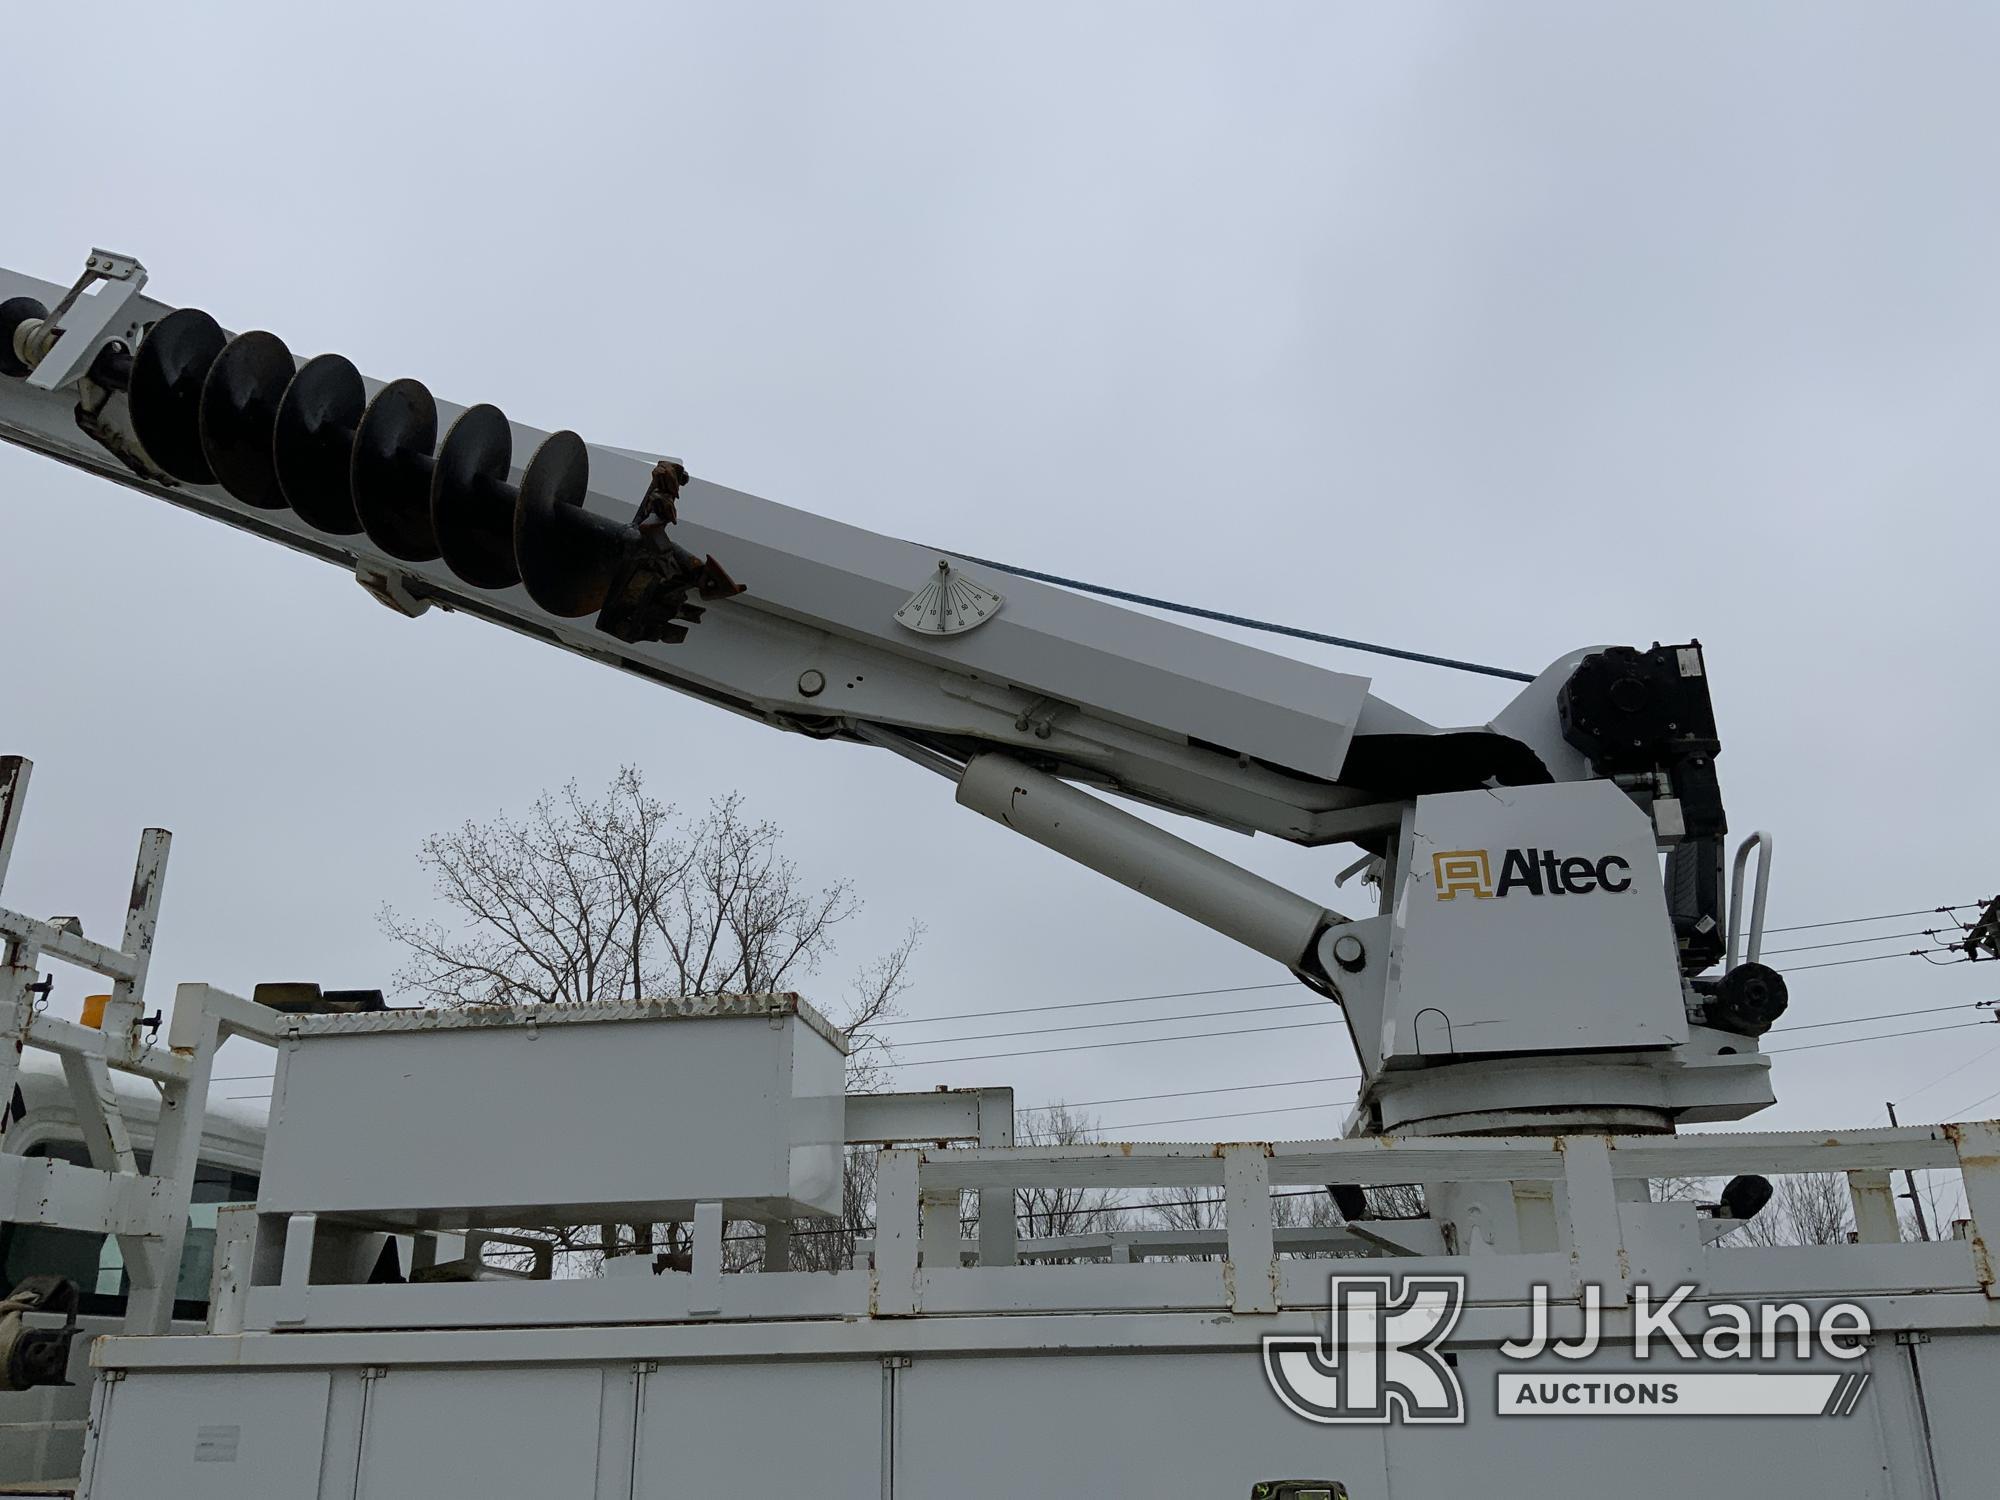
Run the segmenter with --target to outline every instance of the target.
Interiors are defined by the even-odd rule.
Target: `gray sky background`
[[[539,424],[683,455],[697,474],[876,529],[1192,602],[1534,670],[1579,644],[1701,638],[1710,650],[1733,827],[1777,832],[1775,924],[1966,902],[2000,886],[1994,807],[1996,393],[2000,393],[2000,12],[1986,5],[1395,5],[439,6],[9,7],[9,118],[30,152],[0,229],[5,264],[66,281],[94,244],[139,254],[158,296]],[[0,617],[11,665],[0,745],[38,762],[6,904],[114,935],[139,828],[176,832],[152,999],[182,979],[382,984],[397,963],[373,913],[427,900],[413,853],[423,834],[634,763],[685,808],[739,787],[815,879],[852,875],[869,905],[812,995],[837,1010],[847,974],[917,917],[928,925],[909,1016],[1282,980],[1265,962],[952,806],[945,785],[884,754],[788,738],[456,616],[399,620],[332,568],[8,449],[0,452]],[[1013,1083],[1023,1105],[1354,1073],[1343,1031],[1324,1029],[900,1070],[902,1084]],[[1887,1097],[1930,1119],[2000,1088],[2000,1031],[1960,1030],[1782,1058],[1773,1127],[1876,1122]],[[1902,958],[1794,974],[1794,1024],[2000,997],[2000,966],[1935,971]],[[1106,1127],[1269,1106],[1326,1108],[1138,1129],[1166,1138],[1331,1134],[1352,1087],[1106,1105]],[[1373,675],[1381,695],[1440,723],[1488,718],[1508,685],[1259,637],[1260,644]],[[1345,910],[1363,903],[1330,883],[1350,855],[1203,833],[1204,842]],[[906,1060],[1162,1033],[1147,1027],[904,1050]],[[1271,992],[1130,1007],[1121,1019],[1305,1000]],[[1975,1019],[1968,1011],[1785,1038],[1793,1043]],[[903,1029],[910,1038],[1029,1027],[1032,1019]],[[1922,921],[1795,935],[1796,943],[1912,930]],[[1781,958],[1795,964],[1910,946],[1888,943]],[[56,1008],[72,1014],[85,985],[65,973]]]

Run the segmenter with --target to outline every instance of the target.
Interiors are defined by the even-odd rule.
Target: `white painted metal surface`
[[[258,1206],[263,1214],[352,1214],[399,1227],[449,1228],[687,1218],[697,1202],[722,1201],[731,1217],[764,1219],[839,1212],[845,1041],[797,995],[772,994],[585,1007],[486,1007],[440,1012],[392,1012],[288,1018],[274,1086],[271,1134]],[[619,1142],[615,1149],[579,1149],[579,1142]],[[552,1080],[584,1080],[588,1088],[552,1086]]]
[[[148,482],[77,430],[74,390],[45,392],[11,379],[0,390],[0,436],[359,571],[415,583],[423,595],[487,617],[534,618],[536,633],[748,712],[958,729],[984,739],[1077,755],[1101,765],[1131,761],[1139,741],[1115,731],[1129,725],[1156,739],[1146,756],[1196,804],[1200,780],[1241,781],[1227,770],[1231,757],[1191,748],[1192,741],[1228,747],[1311,778],[1334,780],[1365,710],[1372,727],[1424,730],[1420,721],[1369,698],[1366,678],[1330,671],[1029,580],[1008,579],[1005,606],[978,628],[951,635],[914,632],[896,621],[897,612],[944,558],[977,579],[981,570],[931,546],[890,538],[697,478],[682,492],[678,537],[691,550],[721,557],[750,592],[717,604],[685,642],[669,647],[615,643],[582,621],[552,620],[516,589],[484,596],[461,583],[442,562],[412,563],[381,553],[365,536],[335,537],[316,531],[288,510],[257,510],[216,487]],[[655,456],[591,445],[589,509],[626,523],[647,488]],[[54,306],[65,287],[0,268],[0,300],[26,295]],[[1047,740],[1013,724],[1044,699],[1060,711],[1061,729]],[[140,294],[115,333],[156,322],[170,306]],[[513,452],[524,460],[548,434],[514,422]],[[796,683],[808,669],[822,672],[827,687],[816,699],[802,696]],[[437,429],[447,431],[464,407],[440,400]],[[106,293],[81,298],[85,310]]]
[[[1378,1053],[1387,1065],[1442,1056],[1675,1046],[1688,1040],[1678,965],[1664,911],[1654,831],[1647,816],[1610,782],[1502,788],[1420,797],[1406,816],[1397,863],[1405,876],[1394,905],[1397,962],[1391,978]]]
[[[677,1274],[565,1282],[311,1288],[325,1303],[293,1331],[104,1341],[97,1361],[114,1372],[90,1496],[253,1494],[195,1467],[220,1413],[248,1413],[282,1439],[242,1461],[317,1452],[319,1493],[404,1494],[486,1496],[518,1481],[613,1497],[710,1493],[748,1467],[780,1494],[1012,1496],[1031,1491],[1231,1495],[1278,1474],[1340,1478],[1353,1494],[1419,1500],[1443,1494],[1592,1496],[1787,1495],[1990,1497],[2000,1444],[1982,1397],[2000,1353],[2000,1318],[1979,1213],[1999,1214],[2000,1124],[1822,1134],[1713,1135],[1694,1139],[1356,1140],[1263,1145],[893,1150],[886,1156],[874,1269],[832,1276],[747,1271],[727,1281],[771,1284],[769,1302],[691,1316]],[[1465,1428],[1316,1427],[1288,1413],[1264,1383],[1257,1350],[1265,1334],[1323,1332],[1328,1275],[1358,1262],[1288,1258],[1270,1229],[1268,1188],[1326,1176],[1363,1182],[1460,1180],[1553,1188],[1560,1215],[1551,1240],[1502,1236],[1470,1253],[1390,1261],[1400,1272],[1468,1275],[1468,1308],[1450,1344],[1471,1411]],[[1639,1289],[1688,1280],[1703,1290],[1675,1322],[1698,1332],[1710,1304],[1774,1294],[1819,1306],[1839,1298],[1864,1311],[1873,1332],[1849,1369],[1869,1376],[1851,1415],[1832,1417],[1499,1417],[1493,1409],[1504,1341],[1525,1336],[1532,1288],[1551,1287],[1557,1337],[1576,1335],[1580,1288],[1600,1287],[1611,1333],[1628,1335]],[[924,1208],[994,1181],[1142,1189],[1203,1184],[1222,1188],[1227,1223],[1214,1261],[966,1268],[955,1234],[943,1264],[926,1247]],[[1962,1170],[1975,1217],[1964,1240],[1763,1250],[1704,1244],[1690,1203],[1633,1203],[1617,1186],[1646,1176],[1822,1169],[1841,1164],[1865,1193],[1891,1165]],[[1583,1361],[1542,1361],[1552,1379],[1633,1378],[1632,1360],[1613,1346]],[[154,1489],[129,1478],[149,1454]]]

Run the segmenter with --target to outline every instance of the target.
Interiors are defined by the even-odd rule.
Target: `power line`
[[[1892,953],[1824,961],[1811,964],[1787,966],[1786,973],[1802,972],[1827,967],[1844,966],[1904,957],[1926,957],[1922,950],[1906,950]]]
[[[1765,934],[1770,934],[1862,924],[1869,922],[1928,915],[1946,915],[1955,911],[1981,905],[1981,902],[1969,902],[1932,908],[1777,927],[1765,927]]]
[[[1098,1126],[1101,1132],[1128,1131],[1180,1124],[1232,1119],[1252,1118],[1266,1115],[1299,1113],[1315,1110],[1344,1108],[1353,1101],[1325,1101],[1314,1104],[1171,1118],[1140,1122],[1119,1122]]]
[[[1883,1013],[1867,1016],[1772,1027],[1773,1033],[1811,1029],[1818,1029],[1913,1016],[1926,1015],[1991,1005],[1995,1003],[1991,1001],[1975,1001],[1943,1006]]]
[[[937,1045],[1020,1036],[1044,1035],[1121,1026],[1160,1024],[1178,1021],[1225,1018],[1320,1007],[1327,1002],[1317,1000],[1294,1004],[1191,1013],[1064,1026],[1034,1027],[985,1034],[963,1034],[898,1042],[896,1046]],[[1073,1003],[1076,1007],[1128,1003],[1124,1000]],[[1069,1004],[1022,1008],[1022,1010],[1069,1010]],[[1916,956],[1916,949],[1906,953],[1875,955],[1870,958]],[[1290,988],[1284,985],[1248,986],[1242,988]],[[1803,965],[1794,969],[1807,969],[1832,965]],[[1231,991],[1203,991],[1188,994],[1227,993]],[[1895,1012],[1888,1015],[1921,1014],[1926,1012]],[[1835,962],[1862,962],[1871,960],[1863,958]],[[1846,1022],[1825,1022],[1818,1025],[1850,1024]],[[1801,1027],[1780,1027],[1775,1030],[1805,1029]],[[1131,998],[1179,998],[1165,996]],[[991,1012],[990,1014],[1007,1014],[1015,1012]]]
[[[1061,1101],[1045,1105],[1016,1107],[1016,1115],[1066,1109],[1077,1109],[1112,1104],[1251,1091],[1265,1089],[1360,1081],[1360,1074],[1328,1077],[1184,1090],[1090,1101]]]
[[[1764,1049],[1764,1055],[1768,1056],[1789,1052],[1905,1038],[1993,1024],[1991,1020],[1964,1022],[1943,1026],[1899,1031],[1874,1035],[1803,1044],[1789,1047]]]
[[[1264,1089],[1361,1081],[1359,1075],[1341,1075],[1328,1077],[1215,1088],[1183,1090],[1092,1101],[1066,1101],[1017,1109],[1016,1115],[1128,1102],[1142,1102]],[[1217,1119],[1241,1118],[1340,1107],[1337,1103],[1325,1103],[1240,1111],[1140,1122],[1121,1122],[1097,1126],[1102,1131],[1125,1130]],[[1975,1008],[1994,1002],[1969,1002],[1958,1004],[1807,1023],[1773,1028],[1773,1032],[1819,1029]],[[1915,1032],[1881,1034],[1871,1037],[1846,1039],[1850,1041],[1881,1040]],[[1806,1047],[1767,1049],[1767,1055],[1774,1051],[1806,1050]],[[1944,1026],[1935,1030],[1958,1029]]]
[[[1242,1030],[1206,1031],[1166,1037],[1129,1039],[1007,1052],[889,1062],[884,1066],[899,1068],[994,1060],[1088,1050],[1093,1050],[1228,1036],[1246,1036],[1337,1025],[1342,1022],[1329,1019]]]
[[[1903,1104],[1999,1051],[2000,1044],[1996,1044],[1961,1063],[1893,1102],[1899,1106]]]
[[[1039,1005],[955,1013],[934,1017],[896,1018],[877,1023],[882,1027],[943,1023],[1000,1016],[1089,1008],[1185,998],[1197,998],[1270,989],[1302,988],[1296,980],[1242,985],[1183,992],[1173,992],[1097,1000],[1057,1002]]]
[[[1971,1111],[1995,1099],[2000,1097],[2000,1090],[1996,1090],[1953,1112],[1953,1117],[1961,1119],[1969,1115]]]
[[[1523,682],[1536,681],[1534,674],[1342,637],[1185,604],[1020,567],[958,552],[951,554],[965,561],[1020,577],[1135,604],[1236,626],[1470,673]]]
[[[940,1024],[956,1021],[1187,998],[1202,998],[1219,995],[1298,987],[1296,981],[1281,981],[1178,992],[1167,992],[1106,999],[1053,1002],[1030,1006],[1008,1007],[930,1017],[895,1018],[877,1024],[883,1027]],[[1765,929],[1767,934],[1835,927],[1914,916],[1941,914],[1982,905],[1979,901],[1951,906]],[[1915,936],[1936,936],[1934,929],[1821,944],[1810,944],[1774,951],[1771,956],[1823,947],[1848,946]],[[1794,969],[1810,969],[1821,965],[1800,965]],[[1908,956],[1901,953],[1876,957]]]
[[[1763,956],[1767,957],[1776,955],[1861,945],[1921,936],[1935,939],[1940,934],[1938,929],[1882,934],[1869,937],[1813,943],[1777,950],[1767,950]]]
[[[1079,1101],[1059,1101],[1042,1105],[1018,1107],[1016,1115],[1078,1109],[1131,1102],[1145,1102],[1292,1087],[1325,1085],[1360,1081],[1360,1075],[1336,1075],[1305,1079],[1263,1082],[1232,1086],[1168,1091],[1143,1095]],[[1994,1002],[1969,1002],[1944,1006],[1774,1027],[1773,1032],[1818,1029],[1947,1012],[1986,1005]],[[1300,1112],[1306,1109],[1336,1107],[1325,1104],[1255,1110],[1145,1122],[1125,1122],[1097,1127],[1104,1130],[1141,1128],[1154,1125],[1192,1122],[1197,1120],[1245,1117],[1268,1113]]]
[[[1057,1034],[1083,1030],[1159,1024],[1190,1020],[1226,1018],[1305,1009],[1323,1009],[1332,1002],[1323,999],[1282,1005],[1153,1017],[1143,1017],[1096,1023],[1080,1023],[1075,1025],[1034,1027],[1002,1032],[959,1035],[897,1042],[897,1047],[923,1045],[948,1045],[979,1040]]]

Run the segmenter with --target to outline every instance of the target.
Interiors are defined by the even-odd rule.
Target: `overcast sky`
[[[2000,12],[1983,5],[1793,5],[473,5],[221,6],[9,6],[9,119],[39,142],[0,222],[0,264],[66,282],[97,244],[139,255],[160,297],[515,417],[684,457],[696,474],[874,529],[1226,610],[1535,670],[1577,645],[1699,638],[1709,647],[1732,827],[1777,833],[1773,923],[1804,923],[1967,901],[1996,890],[1996,396],[2000,396]],[[9,449],[0,452],[0,622],[9,650],[0,747],[37,761],[30,810],[4,902],[114,939],[139,828],[176,833],[151,998],[184,980],[382,985],[398,963],[374,913],[428,899],[413,853],[423,835],[634,764],[684,808],[739,789],[815,880],[851,876],[869,904],[810,996],[838,1012],[847,975],[916,918],[928,925],[908,1016],[1282,981],[1274,966],[953,806],[946,785],[885,753],[789,738],[456,615],[400,620],[331,567]],[[1323,1028],[900,1070],[903,1085],[1012,1083],[1023,1105],[1353,1074],[1343,1031]],[[1772,1127],[1878,1123],[1885,1098],[1932,1119],[2000,1088],[2000,1032],[1964,1029],[1781,1058]],[[1346,1084],[1107,1105],[1091,1113],[1144,1137],[1331,1134],[1353,1089]],[[1936,970],[1910,958],[1794,973],[1792,1024],[2000,997],[2000,965]],[[1380,695],[1439,723],[1487,719],[1510,685],[1261,637],[1258,644],[1373,676]],[[1352,854],[1211,834],[1204,842],[1355,915],[1363,901],[1330,883]],[[913,1060],[1171,1032],[1160,1026],[904,1049]],[[1194,1014],[1307,1000],[1296,988],[1120,1008],[1116,1016]],[[1777,1045],[1976,1020],[1968,1009],[1775,1039]],[[1795,934],[1795,943],[1914,931],[1922,920]],[[1029,1019],[901,1029],[909,1039],[1030,1026]],[[1909,940],[1792,954],[1781,965],[1908,948]],[[1148,1125],[1266,1105],[1318,1110]],[[55,1006],[72,1014],[85,986],[65,973]]]

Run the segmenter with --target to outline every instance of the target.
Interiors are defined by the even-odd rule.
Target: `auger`
[[[463,410],[438,444],[438,404],[417,379],[394,379],[373,394],[351,360],[323,353],[300,364],[280,336],[260,329],[230,336],[207,311],[183,307],[143,326],[135,351],[122,340],[106,341],[83,377],[103,390],[123,392],[142,473],[190,486],[216,487],[255,511],[290,511],[319,533],[344,538],[362,534],[387,557],[412,564],[442,560],[458,580],[484,592],[523,586],[537,608],[562,619],[599,615],[598,627],[624,641],[679,641],[703,613],[699,603],[741,591],[714,557],[698,559],[665,536],[673,499],[651,490],[631,522],[620,523],[587,510],[589,450],[574,431],[549,433],[535,448],[517,485],[512,483],[513,426],[498,408],[486,403]],[[38,297],[17,294],[0,305],[0,373],[27,378],[59,342],[60,325]]]

